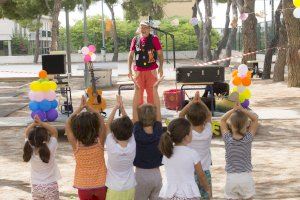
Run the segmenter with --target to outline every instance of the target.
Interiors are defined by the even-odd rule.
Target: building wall
[[[167,4],[163,8],[165,15],[166,18],[176,16],[182,17],[191,18],[192,12],[192,8],[194,4],[194,0],[169,0]]]

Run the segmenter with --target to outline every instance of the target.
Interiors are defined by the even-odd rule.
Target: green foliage
[[[163,19],[160,25],[160,29],[171,33],[175,35],[175,40],[176,50],[180,51],[185,50],[197,50],[198,46],[198,42],[192,25],[190,25],[189,20],[183,18],[179,18],[180,24],[177,28],[170,23],[174,18],[169,19]],[[135,33],[140,23],[136,21],[121,21],[117,20],[117,27],[119,46],[119,52],[127,52],[130,46],[132,38],[136,35]],[[95,44],[99,53],[102,46],[102,37],[101,20],[100,16],[95,16],[93,17],[89,17],[87,21],[88,32],[88,40],[90,44]],[[71,34],[72,48],[74,53],[75,52],[83,47],[83,21],[78,21],[70,30]],[[211,36],[212,45],[212,49],[217,47],[217,44],[220,39],[220,34],[216,30],[212,29]],[[110,34],[107,35],[105,40],[106,44],[107,52],[113,52],[113,40]],[[65,46],[66,37],[64,28],[61,28],[59,32],[60,34],[60,39],[61,47]],[[166,48],[166,43],[164,34],[157,33],[164,48]],[[170,37],[168,37],[168,50],[172,50],[172,42]]]
[[[12,54],[15,55],[26,55],[28,54],[28,50],[29,42],[27,37],[24,37],[19,34],[13,34],[12,38],[11,39]]]
[[[128,20],[140,20],[136,17],[139,16],[149,16],[149,15],[154,19],[162,19],[164,15],[163,14],[163,6],[166,2],[167,4],[167,0],[146,0],[148,1],[140,0],[124,0],[122,5],[125,11],[125,18]]]

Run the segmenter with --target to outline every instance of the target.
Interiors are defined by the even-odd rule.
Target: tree
[[[288,73],[288,86],[291,87],[300,87],[300,57],[298,53],[298,51],[300,48],[300,42],[299,38],[300,34],[300,23],[299,19],[295,18],[293,15],[293,10],[295,7],[293,6],[293,2],[290,0],[283,0],[282,4],[283,6],[283,15],[286,27],[288,41],[288,45],[286,57],[287,57]]]
[[[257,39],[256,34],[257,20],[254,14],[255,8],[255,0],[236,0],[238,8],[240,13],[250,13],[247,19],[242,22],[242,26],[243,44],[243,53],[255,52],[257,49]],[[249,60],[254,60],[256,59],[256,55],[257,54],[253,53],[252,54],[244,56],[243,55],[242,62],[242,63],[247,64],[248,59]]]
[[[163,4],[164,6],[166,2],[167,4],[167,0],[146,0],[148,1],[140,0],[124,0],[122,5],[125,11],[125,18],[128,20],[139,20],[139,17],[136,16],[152,16],[154,20],[155,19],[162,19],[164,15],[163,14]]]
[[[114,49],[114,54],[112,60],[113,61],[118,61],[118,51],[119,53],[118,46],[118,39],[116,23],[114,11],[113,6],[119,1],[117,0],[107,0],[105,1],[111,13],[111,17],[113,24],[113,33]]]
[[[230,15],[230,9],[232,2],[232,0],[227,0],[227,7],[226,11],[225,15],[226,14],[225,18],[226,18],[224,30],[222,39],[219,41],[217,49],[214,50],[214,52],[213,59],[215,60],[219,59],[220,54],[222,50],[223,49],[225,48],[229,37],[229,28],[230,18],[229,13]]]
[[[232,49],[232,45],[235,40],[236,42],[237,25],[237,18],[238,14],[236,1],[234,0],[233,0],[232,5],[232,9],[233,17],[231,26],[231,30],[230,35],[227,42],[226,47],[226,58],[231,57]],[[224,63],[225,66],[229,66],[231,60],[229,59],[230,60],[226,60]]]
[[[201,0],[196,0],[192,8],[192,18],[197,18],[197,13],[199,14],[200,18],[200,27],[198,23],[197,25],[193,26],[196,36],[197,36],[198,46],[196,57],[198,59],[203,60],[203,23],[202,14],[199,8],[199,4]]]
[[[205,16],[204,31],[203,46],[204,54],[203,52],[204,61],[211,61],[212,59],[211,48],[211,44],[210,35],[212,27],[212,18],[211,20],[212,14],[212,0],[204,0],[205,12]]]
[[[267,48],[265,56],[264,65],[262,76],[262,79],[270,79],[271,77],[271,71],[272,57],[275,52],[276,49],[274,48],[278,45],[279,39],[279,31],[281,24],[280,20],[280,16],[282,8],[282,1],[280,1],[275,13],[275,33],[274,37],[269,44],[269,45]]]

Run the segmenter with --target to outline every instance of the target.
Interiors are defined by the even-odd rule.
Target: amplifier
[[[223,66],[211,65],[210,65],[202,67],[203,66],[181,66],[176,68],[176,81],[180,83],[193,83],[212,82],[224,82],[225,79],[224,68]]]

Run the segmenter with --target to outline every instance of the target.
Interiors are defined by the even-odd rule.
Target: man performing
[[[141,93],[140,97],[139,104],[143,104],[143,96],[144,90],[146,90],[147,96],[147,102],[152,104],[154,103],[153,98],[153,85],[157,80],[157,67],[158,69],[159,77],[163,76],[163,54],[161,45],[159,40],[157,36],[150,34],[150,24],[146,21],[142,21],[139,28],[140,30],[140,34],[132,39],[130,50],[128,58],[128,64],[129,70],[128,77],[131,78],[132,76],[132,64],[134,56],[135,58],[134,70],[135,72],[135,78],[140,88]],[[159,67],[156,62],[157,57],[159,61]]]

